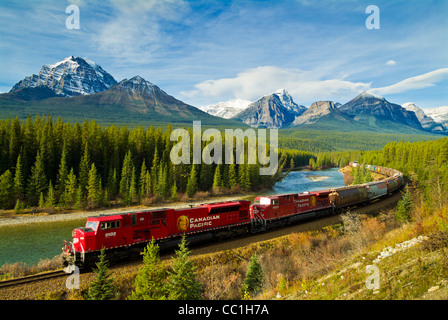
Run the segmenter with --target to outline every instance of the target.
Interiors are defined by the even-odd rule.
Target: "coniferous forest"
[[[164,132],[159,128],[150,127],[146,129],[139,127],[131,130],[126,127],[110,126],[103,128],[94,121],[71,124],[58,118],[55,122],[51,116],[43,116],[21,122],[18,118],[0,121],[0,208],[7,209],[15,208],[19,213],[24,207],[78,209],[106,206],[114,201],[128,205],[153,203],[162,200],[176,200],[181,194],[191,198],[198,192],[211,192],[218,194],[245,192],[269,188],[283,176],[282,172],[287,161],[307,163],[311,154],[298,152],[280,156],[277,173],[271,176],[259,175],[260,164],[224,164],[185,164],[173,165],[170,159],[170,151],[177,142],[170,141],[171,126]]]

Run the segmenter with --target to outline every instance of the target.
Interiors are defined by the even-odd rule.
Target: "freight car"
[[[112,215],[102,215],[88,218],[85,227],[73,229],[72,242],[64,241],[62,257],[65,266],[74,264],[81,268],[95,263],[102,247],[106,249],[109,260],[125,259],[141,252],[148,242],[154,239],[162,249],[177,246],[182,236],[186,235],[190,243],[215,240],[252,233],[263,232],[269,229],[279,227],[305,219],[336,213],[342,209],[352,205],[361,204],[387,195],[398,190],[405,184],[402,173],[393,169],[370,165],[365,167],[369,170],[387,175],[386,179],[359,185],[318,191],[256,197],[252,206],[249,201],[242,200],[202,204],[195,207],[180,209],[173,209],[145,210]],[[351,162],[350,166],[363,166],[356,162]]]

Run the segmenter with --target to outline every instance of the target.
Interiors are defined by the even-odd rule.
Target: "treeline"
[[[113,201],[121,201],[128,205],[139,203],[147,203],[165,199],[176,199],[182,193],[192,198],[199,191],[220,193],[258,190],[270,187],[284,176],[283,170],[286,164],[287,158],[285,154],[280,156],[278,170],[274,175],[264,176],[259,174],[260,164],[211,164],[184,164],[174,165],[170,160],[170,150],[178,141],[170,141],[171,126],[164,132],[159,128],[150,127],[146,129],[140,127],[130,130],[126,127],[109,126],[103,129],[94,121],[70,124],[58,118],[55,122],[50,115],[34,118],[29,117],[25,122],[20,122],[18,118],[0,121],[0,208],[8,209],[15,207],[19,211],[26,206],[77,208],[90,208],[106,205]],[[287,160],[293,159],[298,165],[304,161],[308,161],[309,154],[293,153]],[[208,142],[203,142],[203,148]]]

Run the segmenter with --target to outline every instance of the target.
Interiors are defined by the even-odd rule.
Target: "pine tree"
[[[54,208],[56,204],[55,195],[54,189],[52,185],[52,183],[50,180],[46,199],[45,204],[47,208]]]
[[[89,171],[91,167],[91,164],[89,152],[88,144],[86,141],[84,149],[83,156],[80,163],[79,168],[78,180],[79,186],[83,195],[86,195],[87,191],[87,187],[89,175]]]
[[[178,199],[178,195],[176,181],[174,181],[174,183],[171,189],[171,200],[173,201],[177,201]]]
[[[67,178],[69,171],[68,173],[67,162],[67,156],[66,145],[64,142],[61,159],[59,166],[59,170],[57,175],[56,190],[58,194],[59,195],[60,195],[64,192],[65,186],[65,182]]]
[[[14,202],[10,201],[12,200],[13,188],[13,179],[10,170],[6,170],[0,177],[0,207],[3,208],[8,209],[14,205]]]
[[[77,180],[72,167],[65,181],[65,189],[62,198],[62,203],[69,208],[72,208],[75,203],[77,194]]]
[[[141,166],[139,184],[139,198],[140,200],[146,197],[147,193],[147,182],[146,177],[147,171],[145,161],[145,159],[144,158]]]
[[[251,294],[249,295],[253,296],[261,292],[264,281],[264,275],[263,270],[258,260],[256,252],[251,258],[249,265],[242,288],[242,295]]]
[[[215,169],[215,171],[213,181],[213,191],[215,192],[219,192],[223,184],[221,173],[221,164],[218,164]]]
[[[397,204],[396,212],[396,216],[397,220],[405,221],[407,222],[411,220],[411,217],[410,212],[413,204],[412,200],[412,196],[408,187],[407,185],[405,188],[405,192],[402,198]]]
[[[17,159],[15,170],[14,181],[14,194],[15,198],[22,200],[23,200],[24,192],[24,182],[22,166],[21,156],[20,153]]]
[[[109,270],[109,263],[106,259],[105,249],[103,247],[100,253],[99,260],[96,264],[96,268],[94,270],[96,277],[89,285],[87,296],[87,300],[110,300],[115,299],[116,295],[116,287],[114,278],[111,278],[112,273]]]
[[[85,208],[86,204],[86,198],[83,193],[82,190],[81,186],[78,186],[76,193],[75,207],[78,209],[82,209]]]
[[[191,198],[196,194],[198,189],[197,182],[196,166],[193,163],[192,166],[189,178],[188,179],[186,190],[188,197]]]
[[[130,193],[131,189],[131,185],[133,184],[135,189],[135,181],[131,181],[135,179],[135,171],[134,167],[132,163],[132,157],[130,149],[126,155],[124,159],[122,167],[122,171],[120,183],[120,194],[122,198],[126,205],[130,205],[132,202],[132,197]],[[136,192],[136,190],[133,191]]]
[[[241,190],[245,191],[249,191],[251,187],[250,177],[249,164],[244,164],[240,166],[241,170],[240,176],[240,182]]]
[[[165,283],[166,275],[165,265],[160,260],[159,251],[159,247],[153,239],[145,248],[143,254],[143,267],[139,269],[138,273],[135,279],[135,290],[128,299],[135,300],[149,300],[166,299],[167,295],[168,295]]]
[[[236,167],[235,163],[231,163],[229,166],[229,178],[228,187],[231,189],[237,186],[237,181]]]
[[[31,203],[35,204],[39,198],[40,194],[44,192],[47,186],[47,181],[45,173],[43,158],[41,156],[41,151],[38,151],[35,163],[31,170],[31,176],[28,185],[28,198]]]
[[[172,300],[197,300],[201,298],[202,289],[200,284],[196,279],[196,268],[190,259],[189,260],[190,251],[187,246],[185,235],[184,235],[179,246],[179,250],[176,250],[176,256],[174,259],[172,268],[173,272],[169,272],[168,287],[169,294],[168,298]]]
[[[87,205],[91,208],[93,208],[101,204],[101,197],[102,193],[101,188],[101,182],[99,177],[98,176],[95,164],[93,163],[92,162],[88,177],[87,194]]]

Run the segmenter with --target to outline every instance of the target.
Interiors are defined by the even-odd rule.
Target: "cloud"
[[[448,68],[441,68],[421,75],[409,78],[392,85],[384,87],[371,89],[370,92],[381,95],[394,94],[406,92],[411,90],[424,89],[422,88],[433,87],[437,83],[443,80],[448,79]]]
[[[392,60],[388,60],[390,61],[387,61],[386,65],[391,66],[392,66],[396,65],[396,61]]]
[[[173,22],[179,20],[188,10],[188,4],[182,0],[145,0],[125,1],[113,0],[111,9],[107,12],[113,12],[106,21],[99,23],[98,28],[92,33],[92,38],[100,50],[110,56],[118,58],[122,61],[136,63],[142,63],[146,62],[157,52],[168,44],[170,40],[170,35],[161,28],[161,25],[166,22]]]
[[[213,80],[209,80],[196,84],[194,90],[181,92],[181,94],[189,98],[210,97],[223,100],[224,99],[239,98],[253,101],[266,94],[274,92],[278,89],[285,88],[297,101],[297,103],[311,103],[317,100],[332,99],[336,99],[343,101],[353,96],[370,88],[370,83],[357,82],[353,82],[341,79],[327,79],[313,71],[306,71],[299,69],[287,69],[274,66],[262,66],[243,71],[233,78],[225,78]]]

